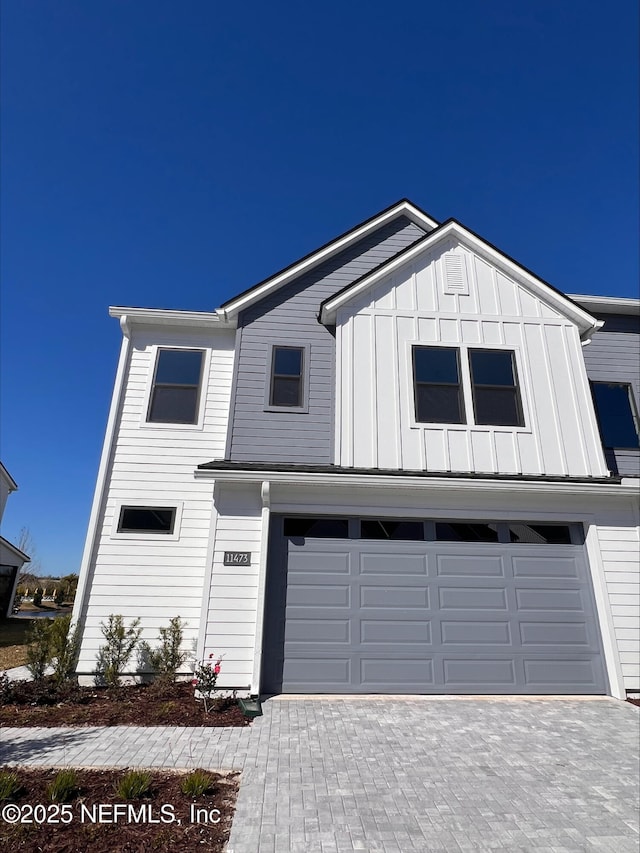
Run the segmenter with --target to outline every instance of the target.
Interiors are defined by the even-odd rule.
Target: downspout
[[[251,695],[258,696],[260,691],[264,619],[266,580],[269,540],[270,510],[270,485],[269,481],[263,481],[261,487],[261,497],[262,505],[260,557],[257,597],[256,627],[255,638],[253,672],[251,684]]]
[[[85,543],[80,567],[78,587],[76,593],[71,621],[83,631],[82,616],[90,588],[89,580],[91,573],[99,536],[98,526],[103,514],[107,488],[107,475],[111,465],[117,429],[125,387],[125,383],[131,348],[131,329],[126,314],[120,317],[120,325],[123,336],[111,403],[107,423]]]

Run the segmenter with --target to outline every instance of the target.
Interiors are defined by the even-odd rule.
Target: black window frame
[[[142,535],[165,536],[172,536],[176,533],[177,506],[162,506],[132,505],[124,504],[120,507],[118,518],[116,533],[120,535]],[[123,527],[124,521],[124,517],[126,512],[170,512],[171,516],[169,529],[163,530],[150,527]]]
[[[198,348],[166,347],[157,347],[152,384],[148,404],[146,423],[157,424],[169,424],[179,426],[190,426],[197,425],[199,421],[203,376],[206,350]],[[196,390],[193,412],[192,420],[166,420],[152,417],[155,395],[157,390],[166,388],[192,389]],[[161,357],[164,352],[181,353],[191,353],[195,352],[200,354],[200,367],[197,384],[189,383],[170,383],[157,381],[157,375]]]
[[[416,424],[449,424],[464,425],[468,423],[466,413],[461,365],[461,358],[460,347],[424,345],[420,344],[413,344],[411,348],[412,371],[414,400],[414,414]],[[460,421],[444,420],[420,420],[418,410],[419,402],[418,387],[423,386],[435,388],[457,388],[458,394],[458,404],[460,415]],[[435,382],[418,381],[416,373],[416,352],[425,350],[447,351],[455,353],[458,379],[457,383]]]
[[[307,412],[307,402],[306,398],[307,388],[308,361],[309,357],[308,346],[296,343],[288,343],[286,344],[273,344],[271,348],[268,385],[268,391],[265,402],[265,409],[270,411],[295,412]],[[295,374],[279,374],[275,373],[277,353],[280,350],[291,350],[300,352],[300,371],[297,377],[298,383],[298,401],[294,404],[274,403],[274,394],[276,379],[283,379],[290,380],[296,378]]]
[[[526,426],[524,415],[515,350],[485,347],[468,347],[467,353],[474,422],[474,425],[512,428],[522,428]],[[508,390],[513,392],[515,399],[517,418],[517,423],[502,424],[486,421],[482,421],[478,419],[477,395],[484,390],[492,391],[499,390]],[[480,383],[474,381],[472,358],[475,352],[480,353],[498,353],[510,356],[513,381],[513,385]]]
[[[602,444],[606,450],[619,451],[638,451],[640,448],[640,418],[637,410],[632,383],[621,381],[591,380],[590,385],[591,393],[599,431]],[[630,414],[636,433],[637,442],[634,446],[624,445],[617,445],[607,444],[605,438],[603,425],[601,419],[594,389],[598,385],[611,386],[615,386],[626,388]]]

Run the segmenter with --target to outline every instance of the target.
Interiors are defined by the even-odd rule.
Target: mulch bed
[[[636,696],[632,697],[627,697],[627,701],[630,703],[640,707],[640,696]]]
[[[211,772],[214,783],[207,793],[195,799],[186,795],[179,788],[185,774],[166,771],[151,771],[152,785],[149,794],[140,799],[125,801],[114,790],[127,770],[77,770],[78,791],[65,808],[52,803],[47,788],[58,771],[50,769],[2,768],[17,774],[21,787],[19,793],[0,804],[0,813],[5,819],[0,819],[0,851],[35,853],[139,853],[150,851],[157,853],[185,853],[197,850],[219,853],[223,851],[229,837],[238,789],[238,773],[223,775]]]
[[[209,713],[205,712],[203,702],[195,699],[193,687],[187,682],[165,685],[140,685],[122,686],[117,689],[82,687],[70,683],[57,692],[50,681],[43,687],[31,682],[22,682],[12,687],[12,693],[0,706],[0,726],[103,726],[126,725],[149,726],[245,726],[249,724],[234,699],[218,699]]]

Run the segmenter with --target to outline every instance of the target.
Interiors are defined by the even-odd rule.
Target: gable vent
[[[459,254],[447,254],[444,259],[445,263],[445,293],[450,294],[457,294],[468,295],[469,291],[467,278],[465,274],[464,261],[464,257]]]

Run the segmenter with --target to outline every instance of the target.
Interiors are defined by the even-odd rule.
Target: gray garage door
[[[533,531],[514,542],[428,541],[409,541],[359,538],[354,520],[349,520],[345,539],[308,535],[283,536],[283,519],[276,519],[272,530],[263,657],[263,692],[389,693],[602,694],[607,688],[594,602],[583,547],[558,535],[545,536],[543,526],[514,525],[514,529]],[[492,525],[504,540],[506,524]],[[424,528],[434,530],[435,524],[427,522]]]

